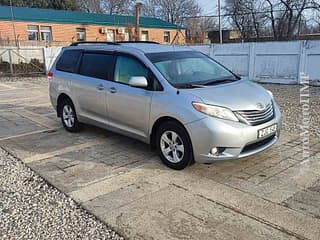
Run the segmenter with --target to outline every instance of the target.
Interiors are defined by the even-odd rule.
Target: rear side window
[[[74,73],[76,73],[77,69],[77,66],[81,52],[80,50],[67,50],[62,53],[62,54],[56,65],[56,69],[60,71]]]
[[[80,67],[79,74],[95,78],[104,79],[108,79],[109,76],[110,78],[110,73],[112,73],[113,61],[113,55],[101,53],[84,53],[82,57],[82,59]]]

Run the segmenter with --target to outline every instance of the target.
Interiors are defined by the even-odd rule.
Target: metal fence
[[[27,75],[42,74],[46,73],[44,52],[43,48],[0,48],[0,76],[6,76]]]

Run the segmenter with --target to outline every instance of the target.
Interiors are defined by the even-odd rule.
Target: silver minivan
[[[63,49],[53,65],[48,75],[50,83],[50,96],[51,102],[67,131],[74,132],[78,131],[81,123],[91,124],[138,139],[149,144],[157,150],[164,164],[173,169],[182,169],[194,162],[209,163],[220,160],[235,159],[249,156],[265,150],[274,144],[279,137],[281,124],[281,114],[278,106],[273,97],[272,93],[259,85],[250,81],[242,79],[211,58],[188,47],[163,45],[150,42],[133,42],[105,43],[79,42]]]

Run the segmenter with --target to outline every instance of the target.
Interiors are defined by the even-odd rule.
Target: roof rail
[[[123,43],[134,43],[149,44],[160,44],[160,43],[152,41],[117,41],[116,43],[120,44]]]
[[[100,41],[77,41],[79,42],[74,42],[71,44],[69,45],[72,46],[77,46],[83,44],[100,44],[115,45],[120,45],[116,42]]]

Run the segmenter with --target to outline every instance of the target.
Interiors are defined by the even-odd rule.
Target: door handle
[[[109,88],[109,92],[112,93],[116,93],[117,91],[118,90],[114,87],[110,87],[112,88]]]
[[[104,84],[99,84],[96,88],[100,91],[104,90],[106,88],[102,85]]]

